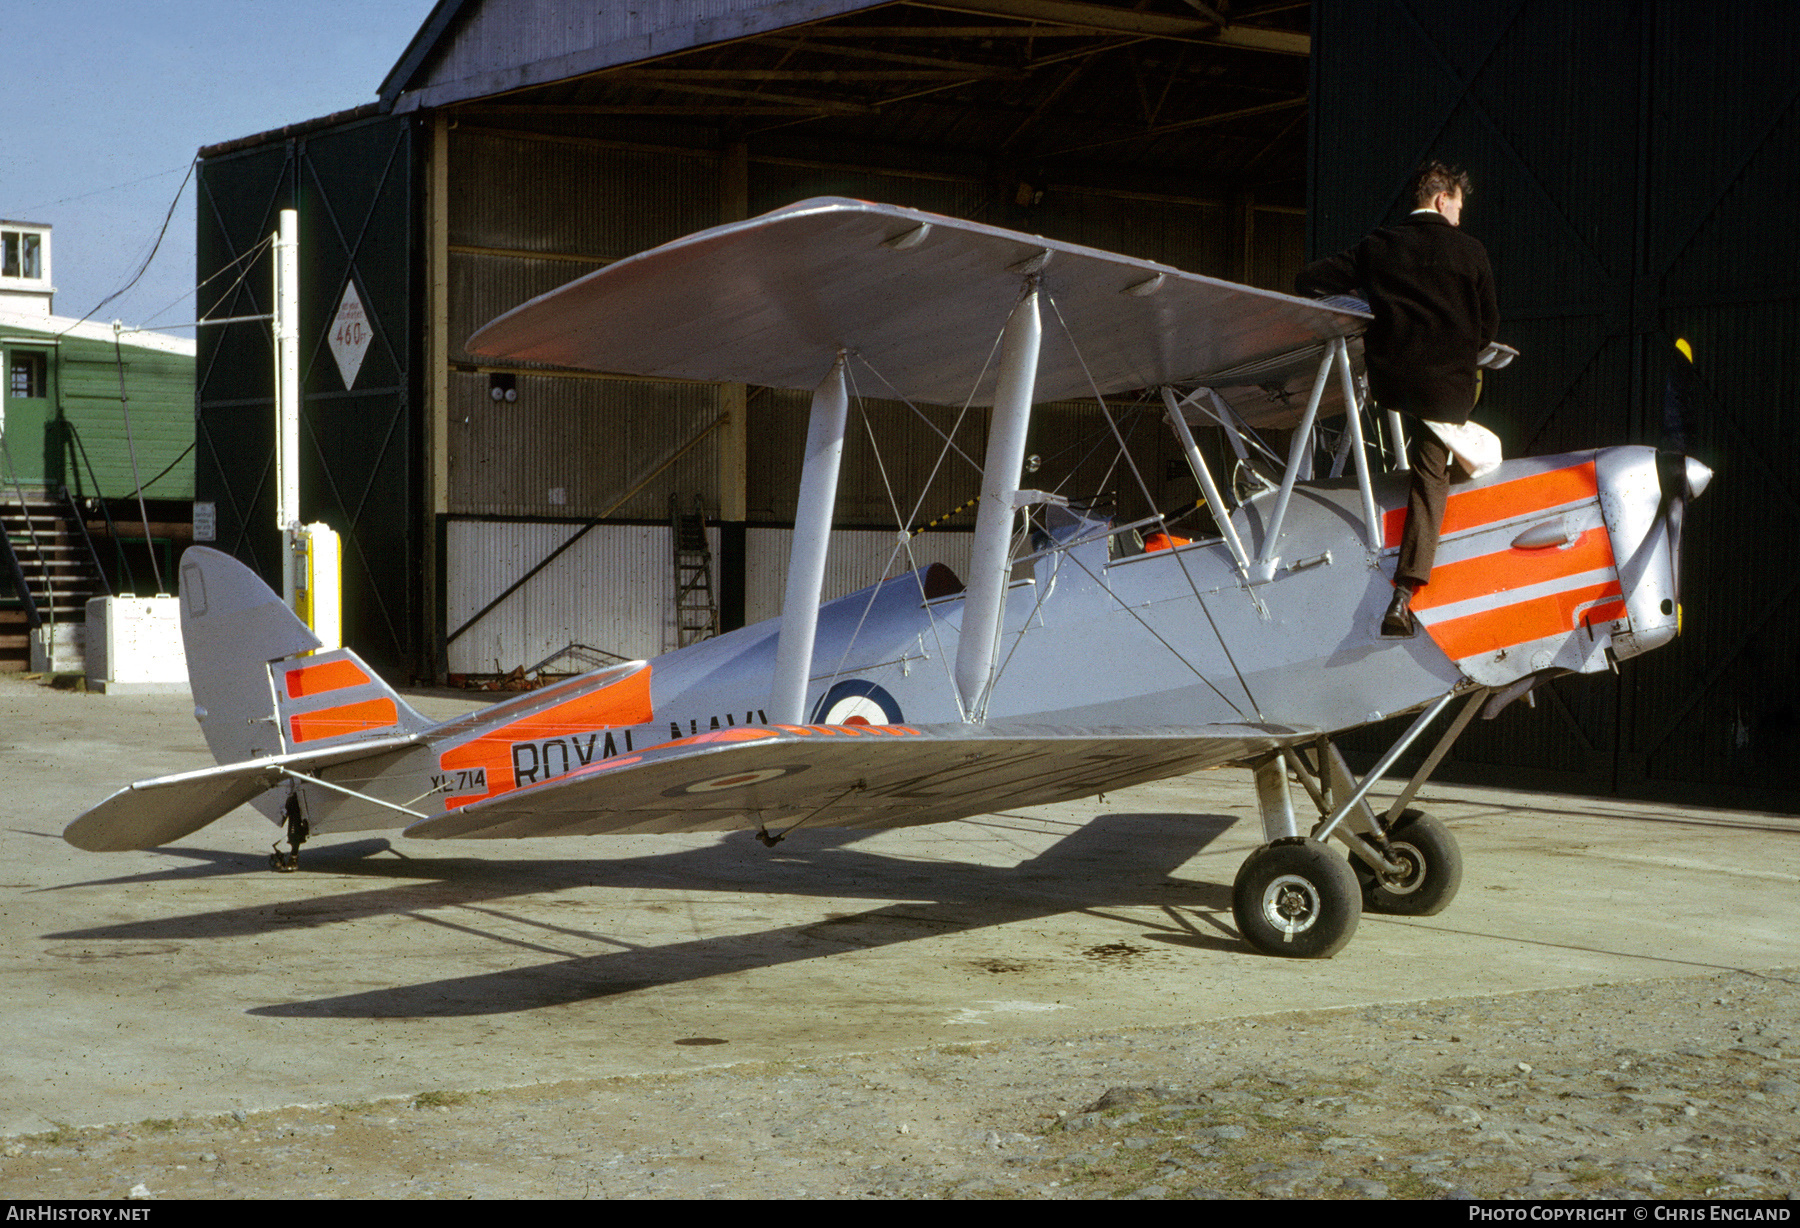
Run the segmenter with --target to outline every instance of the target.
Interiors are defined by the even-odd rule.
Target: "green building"
[[[28,630],[43,623],[82,623],[89,596],[174,592],[173,561],[192,538],[194,479],[194,341],[54,315],[50,225],[0,220],[0,358],[6,377],[0,392],[0,513],[7,549],[0,553],[0,670],[25,668]]]

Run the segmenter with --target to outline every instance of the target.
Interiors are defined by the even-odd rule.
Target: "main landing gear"
[[[1387,812],[1379,817],[1365,800],[1368,790],[1457,694],[1448,694],[1428,708],[1360,783],[1350,772],[1336,746],[1322,736],[1311,746],[1286,747],[1255,764],[1255,780],[1267,843],[1250,852],[1233,885],[1233,914],[1242,937],[1259,952],[1294,958],[1328,958],[1343,948],[1354,934],[1363,911],[1406,916],[1434,915],[1449,905],[1461,885],[1462,859],[1458,844],[1444,823],[1408,805],[1490,692],[1477,690]],[[1308,833],[1300,830],[1287,785],[1290,769],[1305,787],[1321,817]],[[1351,853],[1348,861],[1325,842],[1335,837]]]

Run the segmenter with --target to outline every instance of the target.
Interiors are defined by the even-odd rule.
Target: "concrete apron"
[[[1260,834],[1249,773],[1224,769],[1083,802],[872,836],[803,830],[770,851],[746,835],[442,842],[348,836],[306,845],[297,875],[266,870],[274,828],[247,808],[163,851],[97,855],[70,849],[58,834],[75,815],[129,780],[209,763],[186,697],[81,695],[0,679],[0,774],[11,813],[0,834],[0,949],[5,950],[0,1135],[79,1125],[683,1069],[747,1060],[817,1060],[848,1052],[1050,1036],[1275,1013],[1775,967],[1800,963],[1800,820],[1446,786],[1427,788],[1424,805],[1453,825],[1468,863],[1461,895],[1442,916],[1412,920],[1366,916],[1349,948],[1326,963],[1256,956],[1236,938],[1230,915],[1231,877]]]

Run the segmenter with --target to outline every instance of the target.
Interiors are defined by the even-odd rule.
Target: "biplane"
[[[1265,839],[1235,875],[1234,920],[1252,947],[1281,956],[1329,957],[1351,938],[1362,911],[1433,915],[1457,894],[1462,859],[1449,829],[1411,803],[1462,730],[1558,675],[1604,671],[1677,635],[1681,511],[1711,477],[1699,461],[1638,446],[1517,459],[1452,488],[1435,572],[1412,606],[1422,633],[1405,640],[1380,637],[1407,497],[1399,417],[1375,412],[1361,393],[1359,336],[1371,317],[1357,301],[1307,301],[1088,248],[888,205],[822,198],[689,236],[613,264],[515,309],[475,333],[467,349],[491,360],[812,392],[783,615],[660,656],[604,668],[438,724],[423,718],[349,649],[327,650],[252,571],[222,553],[195,547],[181,561],[181,618],[197,718],[219,766],[134,783],[73,821],[65,838],[85,850],[147,849],[178,839],[249,801],[286,829],[290,862],[307,834],[400,827],[410,839],[471,839],[752,829],[770,844],[798,825],[868,829],[932,823],[1093,795],[1226,763],[1251,768]],[[889,403],[957,406],[989,417],[969,567],[909,566],[904,522],[887,579],[829,602],[821,592],[852,388],[870,386]],[[1092,501],[1022,485],[1033,404],[1091,399],[1116,437],[1120,400],[1152,405],[1174,433],[1210,522],[1199,533],[1158,510],[1126,522]],[[1409,713],[1414,717],[1365,775],[1353,773],[1334,741],[1341,733]],[[1460,701],[1394,802],[1378,814],[1369,790]],[[1232,468],[1220,482],[1195,432]]]

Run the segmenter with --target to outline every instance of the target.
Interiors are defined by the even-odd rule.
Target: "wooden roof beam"
[[[875,82],[972,80],[988,78],[1021,78],[1027,75],[1021,68],[969,65],[953,69],[756,69],[752,68],[676,69],[651,68],[619,70],[608,74],[608,79],[625,81],[635,84],[654,84],[666,82],[754,81],[833,82]]]
[[[917,7],[989,17],[1009,17],[1108,32],[1209,42],[1260,51],[1302,56],[1310,55],[1310,36],[1293,32],[1245,25],[1219,25],[1210,20],[1127,10],[1072,0],[912,0]],[[854,28],[834,25],[833,30]]]

